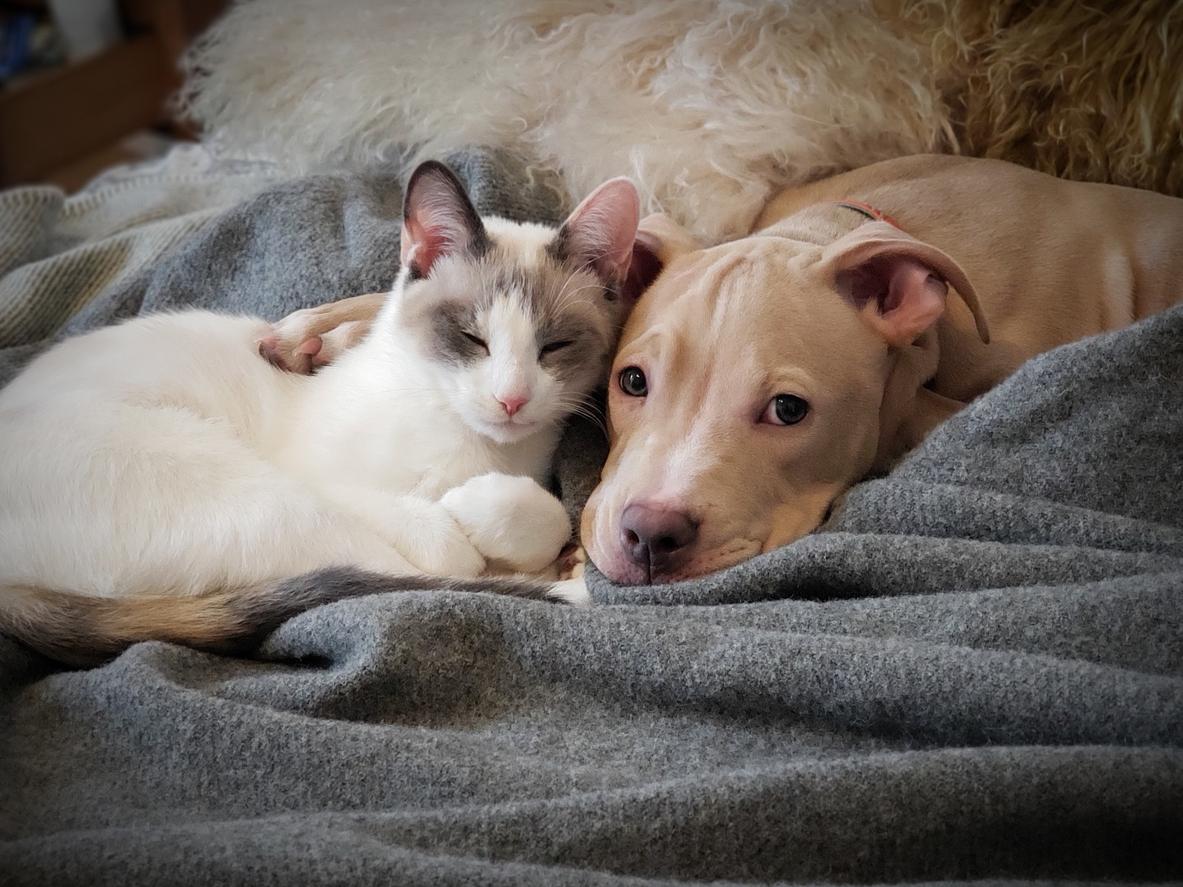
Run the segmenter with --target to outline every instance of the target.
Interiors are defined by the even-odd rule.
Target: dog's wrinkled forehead
[[[778,237],[751,237],[745,239],[683,254],[672,259],[651,287],[645,292],[626,327],[625,342],[636,340],[655,324],[677,324],[695,332],[695,340],[702,341],[722,335],[755,335],[773,319],[785,313],[792,314],[793,295],[818,286],[819,280],[813,268],[820,251],[817,247]]]

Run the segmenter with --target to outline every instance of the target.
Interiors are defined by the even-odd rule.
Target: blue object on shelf
[[[30,61],[32,38],[36,23],[33,14],[22,13],[9,16],[0,21],[0,82],[8,79],[28,67]]]

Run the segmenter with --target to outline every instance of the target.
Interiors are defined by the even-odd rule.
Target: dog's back
[[[1029,356],[1089,335],[1122,327],[1183,300],[1183,200],[1137,189],[1066,181],[1002,161],[938,155],[922,155],[887,161],[781,193],[770,202],[756,224],[759,230],[814,204],[843,199],[860,200],[891,216],[902,229],[954,256],[974,282],[995,339],[1013,344]],[[960,305],[951,305],[952,320],[969,330],[972,322]]]

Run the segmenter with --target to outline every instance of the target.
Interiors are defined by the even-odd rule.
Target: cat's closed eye
[[[474,335],[467,332],[463,332],[464,337],[474,344],[483,349],[488,355],[489,351],[488,344],[482,339]]]
[[[573,344],[573,340],[558,340],[545,345],[539,350],[539,359],[567,347]]]

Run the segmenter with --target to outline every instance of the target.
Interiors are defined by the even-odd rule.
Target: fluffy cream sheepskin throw
[[[878,0],[885,19],[911,31],[930,54],[932,69],[949,109],[961,152],[1010,160],[1067,178],[1141,187],[1183,197],[1183,2],[1176,0],[904,0]]]
[[[781,187],[902,154],[963,149],[1021,159],[1054,172],[1179,188],[1181,79],[1166,72],[1181,70],[1179,3],[1169,0],[1131,5],[1159,8],[1129,25],[1099,12],[1071,12],[1078,0],[1051,0],[1037,35],[1005,42],[1007,27],[1024,19],[1014,2],[975,4],[944,0],[497,0],[251,0],[237,5],[190,53],[183,104],[224,152],[277,159],[294,171],[395,162],[404,165],[477,143],[522,152],[538,167],[558,170],[572,195],[584,193],[609,176],[629,174],[641,185],[650,210],[665,210],[711,241],[744,233],[770,193]],[[1063,42],[1083,26],[1093,29],[1088,47]],[[1126,86],[1097,84],[1097,77],[1115,78]],[[1124,42],[1104,38],[1121,29]]]

